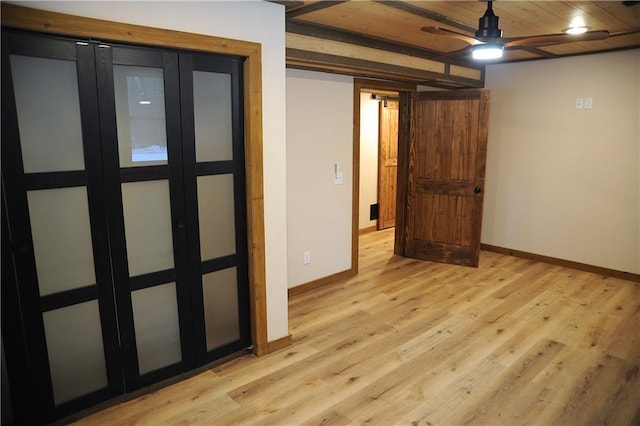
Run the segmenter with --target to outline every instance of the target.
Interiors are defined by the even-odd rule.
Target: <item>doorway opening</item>
[[[360,96],[361,109],[360,152],[360,171],[359,230],[360,234],[394,227],[395,221],[397,165],[398,129],[398,111],[399,95],[398,91],[364,89]]]
[[[398,99],[401,92],[417,91],[415,85],[372,80],[354,79],[354,143],[353,168],[354,172],[352,238],[352,263],[354,272],[358,270],[359,234],[393,227],[396,207],[396,199],[397,176],[396,172],[397,161]]]

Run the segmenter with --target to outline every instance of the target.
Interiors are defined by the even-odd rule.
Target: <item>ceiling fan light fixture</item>
[[[563,31],[567,34],[575,35],[582,34],[586,33],[590,28],[587,26],[573,26],[568,28],[567,28]]]
[[[591,31],[582,16],[576,16],[570,22],[569,27],[565,29],[564,33],[554,34],[544,34],[514,37],[502,37],[502,32],[499,28],[499,18],[493,13],[492,0],[481,0],[487,3],[486,13],[480,18],[478,28],[473,37],[465,33],[444,28],[425,26],[420,29],[431,34],[445,36],[465,42],[467,46],[463,48],[445,53],[439,56],[467,55],[471,52],[472,59],[482,61],[489,61],[501,58],[504,50],[533,48],[558,44],[595,41],[607,39],[610,35],[608,30]]]
[[[473,47],[472,54],[473,59],[480,60],[489,60],[502,58],[504,46],[497,44],[483,44],[481,45],[477,45]]]

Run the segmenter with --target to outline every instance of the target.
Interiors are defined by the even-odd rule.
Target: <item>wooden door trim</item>
[[[484,198],[486,171],[486,166],[488,143],[488,131],[490,107],[490,92],[486,89],[474,89],[480,92],[480,99],[479,122],[481,127],[478,132],[480,140],[478,145],[477,160],[477,169],[482,177],[482,182],[476,182],[479,186],[482,192],[480,201],[476,206],[477,211],[475,216],[476,220],[473,226],[477,229],[481,230],[482,226]],[[481,232],[477,232],[474,237],[475,253],[476,260],[479,258],[481,241]]]
[[[402,92],[416,92],[417,86],[413,84],[408,84],[385,81],[362,79],[356,78],[354,82],[353,132],[353,177],[352,200],[352,250],[350,274],[352,276],[358,274],[359,238],[359,193],[360,171],[360,116],[361,112],[360,97],[361,91],[366,89],[375,90],[387,90],[398,91],[402,97]],[[399,133],[401,123],[399,121]]]
[[[416,92],[410,93],[400,93],[398,125],[398,162],[397,169],[396,210],[394,248],[394,254],[401,256],[405,256],[406,226],[406,215],[405,200],[407,200],[407,185],[409,176],[408,171],[409,153],[410,141],[411,137],[410,133],[414,128],[408,120],[411,115],[411,107]]]
[[[168,47],[212,53],[236,55],[245,57],[244,67],[244,99],[246,187],[248,252],[249,256],[249,282],[253,351],[258,356],[268,353],[265,256],[263,175],[261,44],[252,42],[240,41],[198,34],[120,23],[41,10],[3,3],[1,7],[1,25],[13,28],[57,35],[81,37],[114,42],[130,43],[160,47]]]

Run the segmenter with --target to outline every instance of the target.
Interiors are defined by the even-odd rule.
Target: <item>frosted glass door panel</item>
[[[205,325],[207,345],[207,350],[209,351],[222,345],[240,339],[240,333],[237,288],[237,269],[234,267],[203,275],[203,295],[205,315]]]
[[[114,70],[114,84],[120,167],[126,167],[167,164],[167,150],[163,70],[158,68],[123,66],[115,65]]]
[[[196,156],[196,162],[233,160],[232,146],[231,79],[230,74],[225,74],[209,72],[193,71],[194,102],[194,113]]]
[[[201,259],[206,260],[236,253],[235,238],[234,199],[233,186],[233,175],[229,174],[220,175],[202,176],[197,178],[198,206],[200,233]]]
[[[127,252],[130,277],[147,273],[174,268],[171,218],[170,211],[169,186],[166,180],[160,181],[147,181],[122,184],[122,200],[123,204]]]
[[[181,361],[181,350],[175,282],[132,292],[132,301],[137,350],[140,375]]]
[[[42,296],[94,284],[96,284],[86,187],[74,187],[57,189],[31,191],[27,192],[33,243],[40,294]]]
[[[76,63],[72,61],[11,55],[10,60],[12,72],[24,169],[25,173],[83,170],[84,164]]]
[[[99,313],[98,302],[94,300],[47,312],[43,316],[55,404],[59,404],[94,391],[104,388],[108,385]]]

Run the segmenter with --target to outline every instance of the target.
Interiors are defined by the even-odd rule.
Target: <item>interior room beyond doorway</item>
[[[388,228],[394,226],[393,218],[395,214],[395,197],[397,158],[398,128],[398,103],[399,91],[367,88],[361,90],[359,98],[360,106],[360,167],[358,229],[360,234]]]

